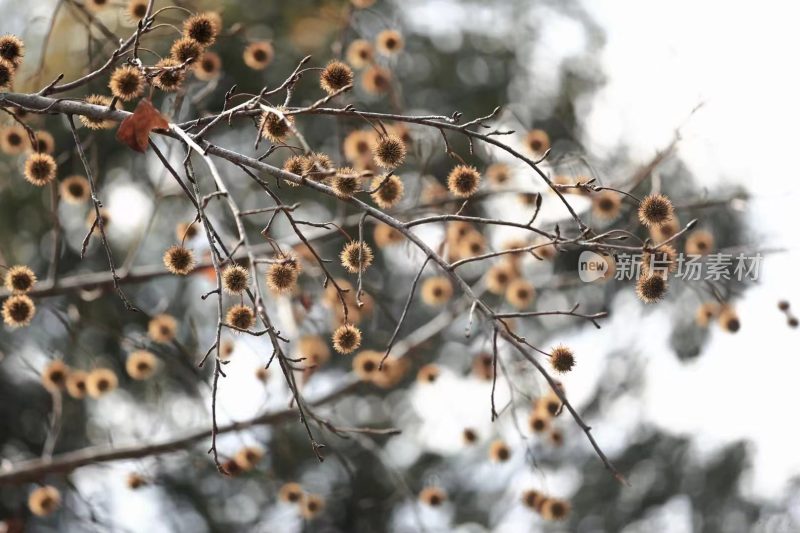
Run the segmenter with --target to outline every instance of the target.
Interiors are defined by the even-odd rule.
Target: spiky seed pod
[[[371,7],[375,4],[375,0],[351,0],[351,4],[355,7],[361,9],[363,9]]]
[[[149,0],[129,0],[126,9],[126,13],[129,20],[134,23],[137,23],[145,17]]]
[[[315,494],[306,494],[301,504],[301,514],[307,521],[315,518],[324,511],[325,501],[322,496]]]
[[[109,129],[115,127],[116,123],[115,121],[108,119],[99,119],[83,115],[79,115],[79,119],[84,126],[92,130]],[[107,107],[111,105],[113,99],[107,96],[94,94],[89,96],[85,99],[86,103],[94,105]]]
[[[222,287],[225,292],[229,294],[236,295],[243,293],[247,288],[249,284],[249,273],[247,269],[237,264],[226,266],[221,275],[222,281]]]
[[[63,390],[65,387],[70,370],[68,366],[61,360],[57,359],[50,362],[42,371],[41,380],[42,384],[46,390],[54,393]]]
[[[677,270],[678,262],[678,252],[672,245],[664,245],[652,252],[646,252],[642,254],[641,261],[642,273],[648,273],[651,271],[662,273],[667,272],[673,272]]]
[[[146,380],[153,376],[157,369],[158,363],[155,355],[148,351],[144,350],[138,350],[130,353],[126,361],[126,371],[131,378],[135,380]]]
[[[185,78],[186,73],[183,68],[177,68],[181,65],[177,61],[171,58],[165,58],[156,63],[155,67],[162,70],[154,77],[153,82],[156,87],[166,92],[174,92],[179,89]]]
[[[665,277],[656,273],[644,273],[638,278],[636,289],[637,296],[645,303],[655,303],[661,300],[666,294],[668,286]]]
[[[228,360],[230,359],[235,348],[235,344],[233,340],[229,339],[225,339],[221,341],[220,350],[220,359],[224,360]]]
[[[447,499],[447,495],[445,491],[438,487],[430,486],[424,488],[419,494],[419,500],[423,503],[432,507],[437,507],[443,504]]]
[[[276,109],[280,114],[269,111],[264,111],[260,117],[259,127],[262,137],[267,139],[274,143],[281,143],[285,138],[291,134],[294,121],[291,115],[285,115],[286,109],[282,107]]]
[[[234,456],[234,460],[242,471],[249,471],[254,469],[262,459],[264,455],[264,451],[262,448],[255,446],[246,446],[238,451]]]
[[[570,371],[575,365],[575,359],[573,351],[569,347],[562,345],[557,345],[552,351],[550,358],[551,367],[558,373],[565,373]]]
[[[226,323],[231,326],[240,330],[248,330],[255,324],[255,313],[251,307],[244,305],[234,305],[227,310],[226,317]]]
[[[641,201],[638,212],[638,216],[641,223],[650,228],[656,226],[660,226],[668,222],[672,218],[674,211],[672,203],[667,197],[661,194],[650,194]]]
[[[348,198],[360,190],[360,177],[357,171],[350,167],[344,167],[337,170],[337,174],[333,178],[331,185],[336,195],[341,198]]]
[[[451,246],[459,243],[471,233],[475,231],[472,225],[464,221],[453,221],[448,224],[446,230],[446,237]]]
[[[404,184],[398,176],[392,175],[388,177],[378,176],[372,179],[371,187],[374,191],[371,195],[373,200],[381,209],[390,209],[398,204],[404,194]]]
[[[490,184],[496,187],[501,187],[508,183],[511,178],[511,169],[507,164],[501,163],[495,163],[486,168],[486,174]]]
[[[358,162],[371,159],[372,153],[371,146],[374,138],[370,132],[363,130],[354,130],[345,137],[343,143],[343,150],[346,160],[353,162]]]
[[[74,175],[66,178],[60,183],[59,188],[60,194],[63,200],[69,204],[78,205],[85,203],[91,197],[91,190],[90,185],[86,177],[78,175]]]
[[[440,371],[437,365],[433,364],[427,364],[420,368],[417,374],[417,381],[424,384],[430,384],[435,382],[438,378],[440,374]]]
[[[508,303],[518,309],[525,309],[532,303],[535,297],[535,288],[531,283],[522,278],[518,278],[511,281],[507,287],[505,297]]]
[[[10,87],[14,79],[15,69],[14,65],[10,62],[4,59],[0,59],[0,89],[6,89]]]
[[[725,330],[731,333],[735,333],[739,331],[741,324],[739,317],[734,308],[729,305],[724,305],[719,314],[718,321],[721,327]]]
[[[192,251],[180,245],[175,245],[166,250],[163,257],[163,262],[168,271],[176,275],[187,275],[192,271],[195,265],[195,259]]]
[[[527,133],[524,143],[527,149],[532,153],[536,155],[543,155],[551,146],[550,138],[546,131],[539,129],[533,129]]]
[[[54,513],[59,507],[61,503],[61,495],[57,488],[47,485],[35,489],[31,492],[28,498],[28,507],[32,514],[39,516],[48,516]]]
[[[614,191],[604,190],[593,196],[592,200],[593,210],[593,214],[598,218],[604,220],[612,220],[618,217],[621,209],[622,201],[620,195]]]
[[[351,353],[360,347],[362,340],[362,334],[359,328],[351,324],[343,324],[336,329],[332,336],[332,341],[334,349],[341,354],[347,354]]]
[[[199,231],[199,225],[193,222],[190,223],[183,222],[176,224],[175,233],[177,239],[182,242],[186,240],[190,240],[197,236]]]
[[[527,507],[533,510],[539,510],[545,498],[544,494],[537,490],[531,489],[523,492],[522,497],[522,503]]]
[[[333,60],[327,64],[321,73],[320,78],[320,86],[328,95],[332,95],[347,86],[352,85],[354,76],[351,68],[343,62],[337,60]]]
[[[196,63],[193,70],[196,78],[203,81],[210,81],[219,78],[221,72],[222,64],[220,56],[214,52],[210,51],[205,51]]]
[[[562,405],[561,401],[552,389],[542,398],[541,398],[537,405],[539,407],[551,417],[557,416],[558,415]]]
[[[111,4],[111,0],[85,0],[84,5],[87,9],[93,12],[97,12],[101,11],[106,8]]]
[[[130,65],[124,65],[119,67],[113,72],[108,85],[113,95],[123,102],[131,101],[138,97],[143,93],[145,86],[145,81],[144,77],[139,69]]]
[[[153,342],[164,344],[171,342],[175,339],[177,332],[178,325],[176,319],[172,316],[168,314],[160,314],[153,317],[148,324],[148,336]]]
[[[87,393],[87,383],[88,373],[80,370],[71,370],[67,376],[66,385],[66,390],[71,397],[77,399],[81,399],[85,397]]]
[[[403,378],[408,367],[407,359],[400,359],[394,356],[390,356],[383,360],[383,365],[373,374],[372,383],[381,388],[385,389],[389,389],[397,385]]]
[[[0,36],[0,59],[4,60],[12,64],[16,68],[18,68],[22,61],[24,54],[24,45],[23,41],[14,35],[8,34]]]
[[[27,295],[20,294],[16,295],[12,295],[3,302],[2,313],[3,319],[5,324],[13,328],[28,326],[35,315],[36,309],[33,301]]]
[[[298,354],[298,358],[303,359],[303,362],[306,367],[318,367],[326,363],[330,358],[330,350],[326,342],[320,337],[316,335],[306,335],[299,339],[297,348]]]
[[[783,312],[787,312],[790,308],[790,304],[787,300],[782,300],[778,302],[778,309]]]
[[[27,181],[35,186],[42,187],[48,184],[55,178],[57,170],[57,165],[55,160],[49,154],[43,153],[33,153],[27,158],[24,168],[24,176]]]
[[[33,147],[34,151],[42,153],[52,154],[55,149],[55,140],[52,134],[45,130],[40,130],[35,132],[35,140],[36,142]]]
[[[792,328],[797,328],[799,323],[797,318],[792,316],[787,319],[787,325]]]
[[[27,143],[27,133],[24,128],[16,124],[14,124],[2,129],[2,133],[0,133],[0,150],[7,155],[17,155],[23,152]]]
[[[463,442],[467,445],[471,445],[477,442],[478,438],[478,434],[474,429],[470,428],[465,428],[462,432],[462,436]]]
[[[649,232],[651,239],[657,243],[660,243],[674,236],[680,229],[680,223],[677,216],[673,213],[672,218],[660,226],[654,226],[649,228]]]
[[[394,55],[403,50],[404,42],[402,35],[396,30],[388,29],[380,32],[376,38],[376,46],[379,52],[385,55]]]
[[[257,379],[263,383],[267,382],[270,374],[269,369],[262,367],[258,367],[260,368],[257,368],[255,373],[256,379]]]
[[[300,176],[303,176],[306,159],[304,156],[297,155],[288,158],[283,164],[282,169],[287,172]],[[283,182],[292,187],[296,187],[300,184],[287,180]]]
[[[293,291],[296,286],[301,268],[301,263],[295,256],[286,256],[281,258],[276,262],[271,264],[267,272],[266,282],[268,286],[273,292],[281,294]]]
[[[185,20],[183,26],[183,37],[193,39],[201,45],[205,47],[211,46],[216,40],[219,30],[215,18],[206,13],[200,13]]]
[[[170,49],[170,57],[180,64],[193,64],[202,56],[204,49],[202,45],[193,39],[184,37],[174,41]]]
[[[301,502],[304,496],[304,492],[300,484],[293,482],[286,483],[280,488],[278,496],[281,501],[295,504]]]
[[[369,41],[362,39],[358,39],[351,42],[347,49],[346,56],[348,62],[353,68],[358,69],[364,68],[373,62],[374,54],[374,50],[372,45]]]
[[[563,445],[564,439],[563,432],[558,429],[552,429],[548,435],[550,443],[555,447],[559,447]]]
[[[275,52],[271,43],[264,41],[258,41],[250,44],[246,47],[243,53],[244,63],[250,68],[254,70],[263,70],[272,62]]]
[[[459,165],[452,169],[448,176],[447,181],[449,191],[455,196],[459,198],[466,198],[471,196],[478,190],[481,180],[481,176],[475,167],[464,165]]]
[[[511,456],[511,450],[505,442],[501,440],[495,440],[490,444],[489,453],[490,460],[493,462],[505,462],[509,460]]]
[[[350,241],[343,249],[340,254],[340,260],[343,267],[349,272],[354,274],[366,271],[373,262],[374,256],[370,246],[364,242],[358,241]]]
[[[404,237],[402,233],[396,229],[384,223],[377,223],[373,235],[374,240],[379,249],[402,242]]]
[[[426,279],[423,283],[421,293],[422,301],[427,305],[434,307],[445,305],[452,297],[453,293],[453,288],[452,284],[448,278],[444,276],[437,276]]]
[[[463,258],[475,257],[482,254],[486,251],[486,240],[484,236],[477,231],[470,231],[458,244],[458,252]]]
[[[392,73],[387,69],[375,64],[373,64],[362,73],[362,86],[366,92],[373,94],[378,94],[387,92],[390,89],[392,80]]]
[[[371,350],[366,350],[358,353],[353,359],[352,366],[354,372],[359,379],[363,381],[372,381],[377,373],[382,359],[382,354]]]
[[[107,368],[98,368],[91,371],[88,376],[86,384],[88,396],[97,399],[111,392],[117,388],[118,384],[118,379],[115,373],[111,370]]]
[[[697,230],[689,234],[686,241],[685,248],[686,253],[690,255],[706,255],[712,252],[714,245],[714,237],[709,231],[703,230]]]
[[[377,164],[383,168],[390,170],[396,168],[404,162],[406,155],[406,145],[398,138],[391,135],[386,135],[378,138],[373,147],[373,155]]]
[[[720,310],[720,306],[715,302],[705,302],[698,307],[695,316],[695,323],[700,327],[706,328],[712,319],[717,316]]]
[[[542,505],[541,514],[545,520],[555,521],[564,520],[570,514],[570,504],[564,500],[552,498],[546,498]]]
[[[489,380],[493,379],[494,373],[494,366],[493,355],[489,353],[480,353],[474,358],[472,366],[472,373],[478,378],[482,380]]]
[[[303,161],[303,174],[311,179],[318,181],[323,180],[334,167],[332,160],[326,153],[316,152],[305,157]]]
[[[141,475],[135,472],[130,472],[126,478],[126,484],[128,488],[132,490],[136,490],[144,486],[148,483],[146,479]]]
[[[31,290],[37,280],[35,273],[28,267],[24,265],[16,265],[8,269],[5,277],[4,284],[7,290],[13,293],[18,294],[26,293]]]
[[[242,469],[234,459],[230,458],[222,463],[220,466],[220,469],[222,473],[228,476],[233,477],[237,476],[242,473]]]
[[[528,419],[529,426],[531,431],[538,434],[543,432],[549,429],[549,417],[545,414],[536,410],[530,413],[529,420]]]
[[[505,260],[494,265],[487,271],[486,278],[486,286],[488,291],[496,295],[500,295],[505,293],[510,282],[518,277],[517,269],[511,264]]]

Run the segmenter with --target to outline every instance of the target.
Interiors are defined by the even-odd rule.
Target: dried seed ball
[[[450,300],[453,294],[453,288],[452,284],[448,278],[444,276],[431,277],[425,280],[422,287],[422,301],[427,305],[435,307],[444,305]]]
[[[192,251],[180,245],[175,245],[166,250],[163,257],[163,262],[168,271],[176,275],[186,275],[191,272],[195,265],[195,259]]]
[[[388,29],[380,32],[376,38],[376,46],[379,52],[385,55],[394,55],[403,50],[404,42],[402,35],[396,30]]]
[[[350,167],[344,167],[338,169],[336,174],[333,179],[331,185],[336,195],[341,198],[348,198],[360,190],[360,177],[358,172],[354,169]]]
[[[189,223],[183,222],[176,224],[175,233],[178,240],[182,242],[186,240],[190,240],[198,235],[199,225],[194,222]]]
[[[493,186],[498,187],[505,186],[511,178],[511,169],[507,164],[501,163],[495,163],[486,168],[486,174],[490,184]]]
[[[200,56],[199,60],[195,63],[193,71],[197,79],[204,81],[210,81],[219,78],[221,72],[222,64],[221,58],[217,53],[210,51],[206,51]]]
[[[347,135],[343,141],[343,152],[347,161],[356,162],[371,158],[372,152],[373,135],[369,131],[361,130],[354,130]]]
[[[74,175],[66,178],[61,182],[59,188],[60,194],[64,201],[70,204],[77,205],[85,203],[91,197],[91,190],[90,185],[86,177],[78,175]]]
[[[453,221],[448,224],[446,230],[446,237],[450,244],[454,245],[459,243],[471,233],[475,232],[473,226],[464,221]]]
[[[203,54],[203,46],[195,40],[188,38],[182,38],[174,41],[170,49],[170,57],[180,64],[191,64],[196,62]]]
[[[502,261],[492,266],[487,272],[486,277],[486,285],[489,292],[496,295],[500,295],[505,293],[510,282],[518,277],[517,270],[508,261]]]
[[[183,37],[193,39],[201,45],[205,47],[212,45],[215,41],[219,30],[215,18],[206,13],[201,13],[191,17],[184,21],[183,30]]]
[[[698,307],[695,316],[695,323],[700,327],[707,327],[712,319],[720,312],[720,306],[715,302],[705,302]]]
[[[129,0],[126,8],[126,12],[128,17],[131,22],[137,23],[145,17],[149,0]]]
[[[0,135],[0,150],[7,155],[17,155],[23,152],[27,143],[27,133],[23,127],[17,124],[13,124],[2,129],[2,133]]]
[[[547,498],[542,504],[541,514],[544,519],[553,521],[564,520],[569,515],[570,509],[570,504],[564,500],[552,498]]]
[[[535,297],[535,290],[533,285],[529,282],[521,278],[517,278],[508,283],[505,296],[508,303],[518,309],[525,309],[532,303]]]
[[[524,143],[527,149],[532,153],[536,155],[543,155],[551,146],[549,134],[541,129],[533,129],[527,133]]]
[[[251,307],[244,305],[236,305],[229,308],[226,314],[226,323],[231,326],[240,330],[248,330],[255,324],[255,313]]]
[[[225,360],[230,359],[235,348],[235,343],[230,339],[224,339],[221,343],[219,352],[220,359]]]
[[[714,245],[714,240],[713,236],[709,231],[703,230],[695,230],[687,238],[685,248],[686,253],[690,255],[706,255],[712,252]]]
[[[165,58],[156,63],[155,67],[162,70],[154,77],[153,82],[156,87],[166,92],[173,92],[177,91],[184,80],[186,74],[184,68],[179,68],[181,64],[171,58]]]
[[[303,517],[308,520],[316,518],[323,510],[325,506],[325,500],[320,495],[314,494],[306,494],[301,503],[301,512]]]
[[[23,41],[14,35],[8,34],[0,36],[0,59],[7,61],[16,67],[18,67],[22,61],[24,53],[24,45]]]
[[[6,274],[4,284],[8,291],[14,293],[26,293],[31,290],[37,280],[37,279],[33,271],[28,267],[24,265],[16,265],[10,268],[9,268]]]
[[[657,273],[644,273],[638,278],[636,289],[637,296],[644,302],[649,304],[658,302],[664,297],[667,291],[667,282],[664,276]]]
[[[272,62],[274,55],[274,49],[271,43],[264,41],[259,41],[248,44],[243,53],[244,63],[250,68],[254,70],[263,70]]]
[[[303,176],[306,159],[304,156],[297,155],[289,157],[283,164],[282,169],[286,172],[299,176]],[[284,183],[290,186],[295,187],[299,186],[299,184],[285,179]]]
[[[13,295],[5,300],[2,307],[2,315],[5,324],[13,328],[28,326],[35,314],[36,309],[34,303],[27,295]]]
[[[566,346],[562,345],[557,345],[552,351],[550,358],[551,367],[558,373],[565,373],[570,371],[575,364],[574,352]]]
[[[648,227],[660,226],[666,223],[672,218],[674,210],[671,202],[666,196],[659,194],[650,194],[641,201],[638,212],[639,219],[641,223]]]
[[[665,241],[676,234],[680,229],[680,223],[676,215],[673,213],[673,217],[662,225],[649,228],[649,233],[651,238],[658,243]]]
[[[93,12],[99,12],[107,7],[111,4],[111,0],[85,0],[84,5],[86,8]]]
[[[56,177],[57,167],[56,161],[48,154],[44,153],[33,153],[27,158],[24,168],[24,176],[27,181],[35,186],[42,187],[48,184]]]
[[[141,475],[135,472],[130,472],[126,478],[126,484],[129,489],[133,490],[137,490],[143,486],[147,485],[147,480]]]
[[[354,372],[359,379],[363,381],[372,381],[377,374],[383,357],[380,353],[370,350],[360,351],[354,358],[352,364]]]
[[[262,367],[260,367],[256,369],[255,375],[257,379],[263,383],[266,383],[269,377],[269,369]]]
[[[477,191],[480,184],[481,178],[480,174],[475,167],[464,165],[459,165],[452,169],[447,178],[447,183],[449,191],[455,196],[459,198],[466,198],[471,196]]]
[[[438,487],[429,486],[424,488],[419,494],[419,500],[423,503],[430,506],[437,507],[443,504],[447,499],[447,495],[444,490]]]
[[[458,244],[458,254],[465,258],[478,256],[482,254],[486,251],[486,246],[485,237],[480,233],[476,231],[470,231]]]
[[[382,135],[376,141],[373,147],[373,155],[377,164],[382,167],[388,169],[393,169],[402,164],[406,156],[406,147],[402,140],[392,135]]]
[[[673,272],[677,270],[678,252],[672,245],[664,245],[652,252],[646,252],[642,254],[641,261],[642,272],[649,272],[651,269],[656,272]]]
[[[0,89],[6,89],[10,87],[13,81],[14,76],[15,72],[15,68],[13,64],[4,59],[0,59]]]
[[[563,445],[564,439],[563,432],[558,429],[552,429],[549,434],[549,440],[551,444],[555,447],[559,447]]]
[[[384,223],[377,223],[373,235],[374,240],[378,248],[382,248],[400,243],[404,238],[402,233],[396,229]]]
[[[621,196],[616,192],[608,190],[604,190],[593,196],[592,203],[593,207],[592,208],[594,216],[604,220],[612,220],[618,217],[621,209]]]
[[[225,292],[229,294],[236,295],[243,293],[247,288],[249,284],[249,273],[247,269],[237,264],[226,266],[221,275],[222,281],[222,287]]]
[[[788,326],[792,328],[797,328],[799,323],[797,318],[795,317],[788,317],[787,322]]]
[[[374,52],[373,46],[369,41],[362,39],[358,39],[351,42],[347,49],[346,56],[348,62],[353,68],[360,69],[365,67],[373,62]]]
[[[379,366],[378,371],[374,373],[372,381],[376,386],[385,389],[391,388],[398,384],[403,378],[408,367],[407,360],[398,358],[393,356],[388,356],[383,362],[382,367]]]
[[[462,439],[466,445],[471,445],[478,441],[478,434],[474,429],[470,428],[465,428],[462,433]]]
[[[562,405],[561,401],[553,390],[551,388],[546,395],[537,401],[537,408],[542,410],[550,416],[557,416]]]
[[[505,462],[509,460],[511,456],[511,450],[505,442],[501,440],[495,440],[490,444],[489,451],[489,456],[491,461],[496,462]]]
[[[377,176],[372,180],[371,187],[373,191],[371,194],[373,200],[381,209],[390,209],[396,205],[402,198],[404,194],[404,185],[401,179],[395,175],[387,176]]]
[[[375,64],[371,64],[363,73],[361,83],[365,91],[372,94],[379,94],[389,91],[391,84],[392,76],[391,72],[387,69]]]
[[[540,491],[532,489],[523,492],[522,497],[522,503],[527,507],[534,510],[538,510],[543,502],[545,497]]]
[[[114,120],[93,118],[85,115],[80,115],[79,119],[84,126],[92,130],[107,129],[115,127],[116,123]],[[85,100],[86,103],[93,105],[108,107],[110,106],[113,100],[112,98],[107,96],[94,94],[89,96]]]
[[[482,353],[477,355],[473,361],[472,368],[472,373],[478,378],[487,381],[493,379],[494,373],[494,364],[493,355],[488,353]]]
[[[347,86],[353,84],[353,72],[351,68],[343,62],[337,60],[333,60],[327,64],[321,73],[320,78],[320,86],[328,95],[332,95]]]
[[[233,458],[232,458],[225,461],[220,465],[219,470],[225,475],[233,477],[239,475],[243,471]]]
[[[741,326],[740,320],[735,310],[732,306],[726,305],[721,310],[719,314],[718,321],[721,327],[725,330],[731,333],[735,333],[738,332]]]
[[[280,294],[291,292],[296,287],[301,267],[300,261],[294,256],[287,255],[283,257],[278,258],[275,263],[271,264],[266,275],[266,281],[269,288],[274,292]]]
[[[327,362],[330,358],[330,350],[326,342],[319,335],[306,335],[299,339],[297,348],[298,354],[298,358],[302,358],[306,367],[316,366],[320,366]]]
[[[789,310],[790,306],[789,302],[785,300],[782,300],[778,302],[778,308],[779,310],[784,312],[788,310]]]
[[[281,501],[294,504],[298,503],[303,499],[304,493],[300,484],[294,482],[290,482],[285,484],[280,488],[278,496]]]
[[[343,267],[349,272],[354,274],[360,272],[364,272],[373,263],[374,255],[369,245],[361,241],[350,241],[343,249],[340,254],[340,260]]]
[[[138,97],[143,93],[145,85],[145,81],[144,77],[139,69],[130,65],[123,65],[115,70],[112,74],[109,83],[109,88],[114,96],[125,102],[133,100]]]
[[[294,119],[289,115],[284,114],[287,110],[282,107],[275,109],[278,113],[271,111],[264,111],[261,116],[259,124],[259,129],[263,138],[267,139],[274,143],[278,143],[284,140],[292,131],[292,126]]]
[[[433,364],[427,364],[420,368],[417,374],[417,381],[421,383],[426,384],[434,383],[438,378],[440,374],[440,371],[437,365]]]
[[[53,360],[42,370],[41,380],[44,388],[51,392],[57,392],[65,388],[66,383],[70,370],[68,366],[61,360]]]
[[[96,399],[101,397],[117,388],[118,384],[118,379],[116,375],[112,370],[105,368],[98,368],[88,373],[86,385],[88,396]]]
[[[34,489],[30,494],[28,500],[28,506],[31,512],[37,516],[49,516],[57,510],[61,502],[61,496],[59,491],[55,487],[47,485]]]
[[[71,370],[67,376],[66,383],[66,390],[71,397],[77,399],[81,399],[85,397],[87,393],[87,383],[88,373],[78,370]]]
[[[530,414],[528,421],[529,425],[531,431],[535,433],[541,433],[545,431],[549,428],[549,418],[545,413],[534,411]]]
[[[157,360],[154,354],[148,351],[142,350],[138,350],[129,354],[126,363],[126,371],[131,378],[135,380],[147,380],[157,371]]]
[[[327,175],[334,167],[332,160],[326,153],[316,152],[305,157],[303,161],[303,174],[315,180],[320,181],[326,177]]]
[[[254,446],[248,446],[239,450],[234,456],[234,460],[242,471],[249,471],[255,468],[262,459],[264,455],[264,451],[260,447]]]
[[[51,154],[55,151],[55,141],[53,135],[45,130],[39,130],[35,132],[35,143],[33,147],[34,151]]]
[[[148,336],[153,342],[164,344],[171,342],[175,339],[177,332],[178,325],[176,319],[172,316],[168,314],[160,314],[153,317],[148,324]]]
[[[362,339],[362,334],[359,328],[351,324],[343,324],[336,329],[332,336],[333,347],[339,354],[347,354],[351,353],[360,347]]]

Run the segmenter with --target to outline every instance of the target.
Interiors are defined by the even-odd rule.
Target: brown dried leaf
[[[123,120],[118,129],[116,137],[121,142],[138,152],[143,153],[147,151],[149,134],[154,129],[169,129],[169,123],[165,116],[160,113],[152,104],[149,99],[145,99],[140,100],[134,112]]]

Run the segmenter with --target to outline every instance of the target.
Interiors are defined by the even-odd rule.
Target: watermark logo
[[[584,282],[593,282],[597,280],[606,278],[610,267],[608,262],[604,256],[591,251],[586,250],[581,253],[579,257],[579,263],[578,268],[580,279]]]
[[[617,280],[636,280],[645,270],[664,275],[672,273],[673,277],[688,281],[719,281],[723,280],[754,281],[758,279],[761,268],[762,257],[760,253],[750,256],[741,253],[737,255],[718,253],[710,254],[706,256],[679,254],[673,259],[659,258],[655,256],[649,257],[650,265],[643,264],[643,255],[620,253],[615,256],[600,254],[588,250],[582,252],[579,257],[578,270],[580,279],[586,283],[613,278]]]

